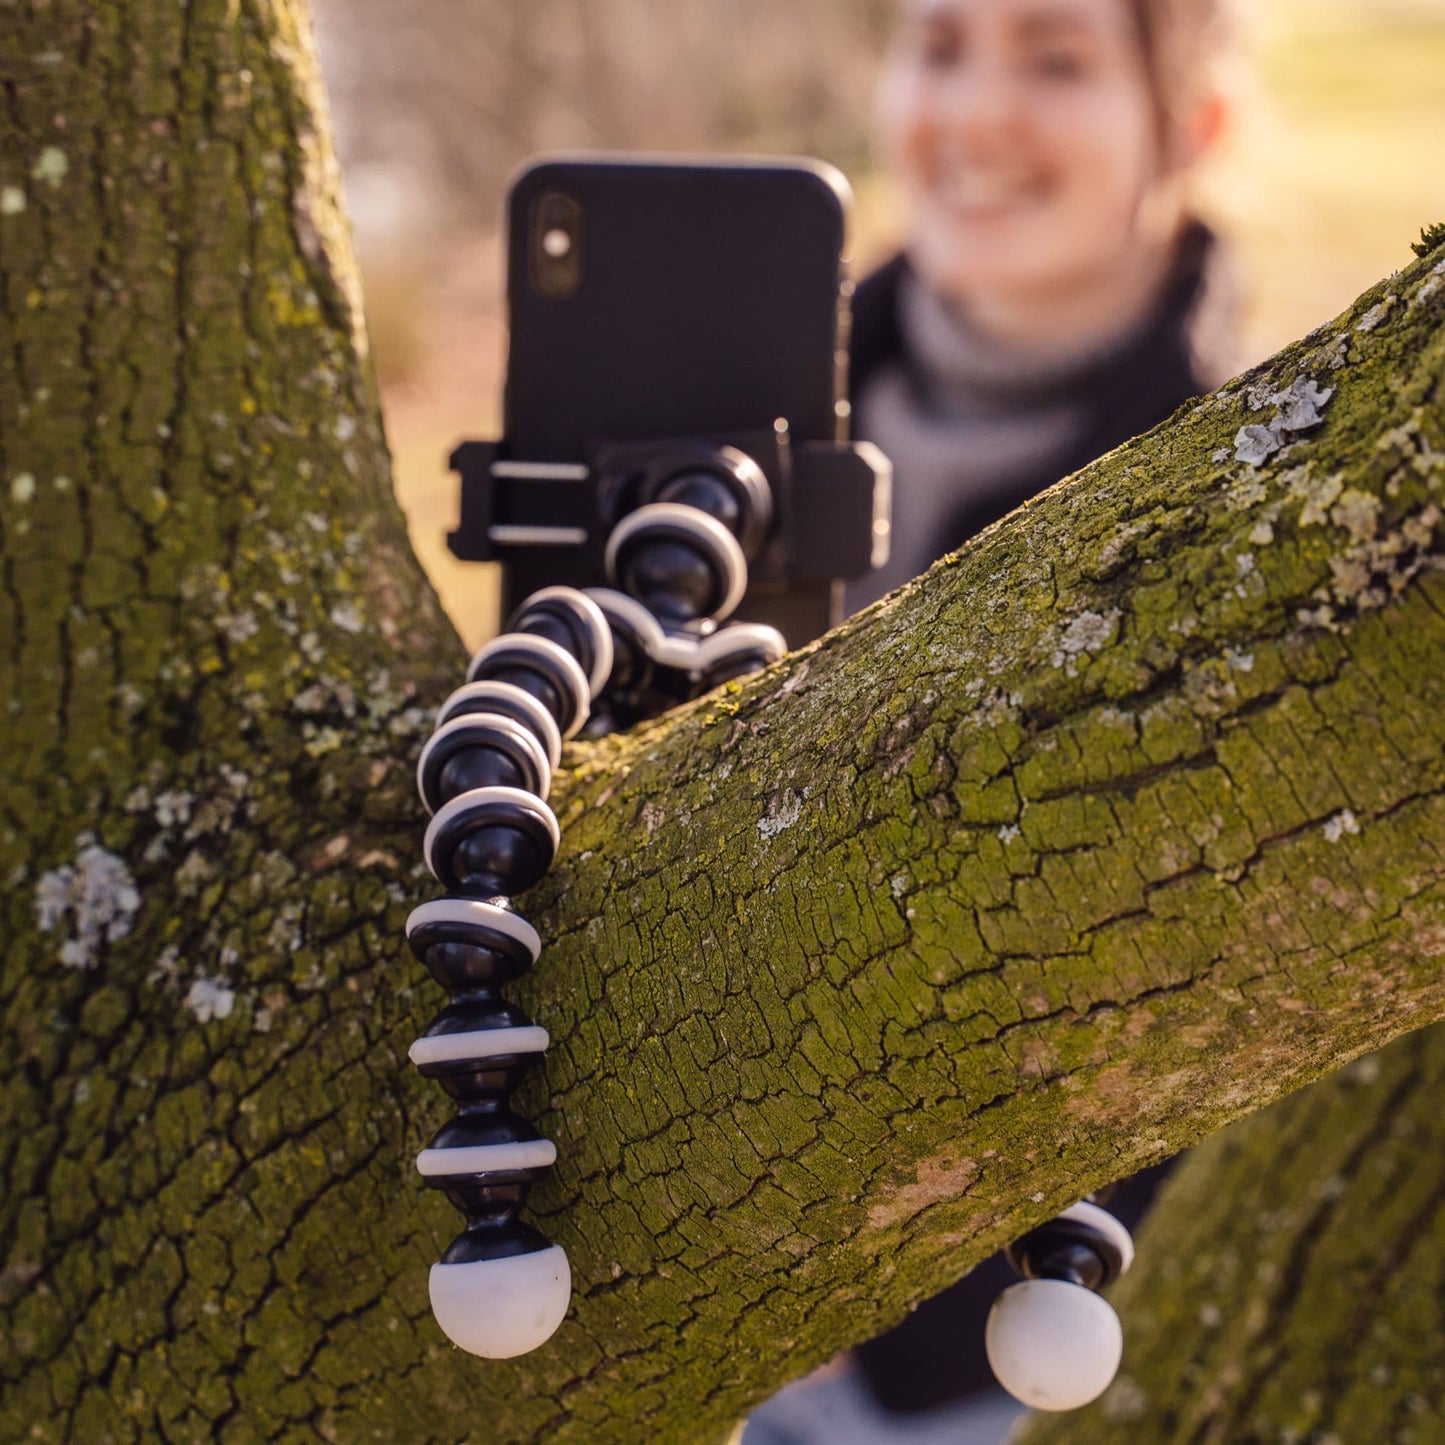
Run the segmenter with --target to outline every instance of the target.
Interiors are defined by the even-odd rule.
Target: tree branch
[[[1445,1434],[1445,1356],[1440,1349],[1439,1302],[1445,1283],[1445,1176],[1440,1099],[1445,1076],[1445,1033],[1436,1028],[1417,1032],[1206,1142],[1168,1184],[1140,1235],[1140,1267],[1115,1293],[1127,1338],[1124,1372],[1098,1404],[1069,1417],[1037,1418],[1024,1437],[1030,1445],[1112,1445],[1145,1440],[1165,1445],[1227,1445],[1283,1438],[1353,1441],[1438,1439]]]

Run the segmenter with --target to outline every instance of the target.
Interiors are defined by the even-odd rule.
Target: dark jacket
[[[1018,479],[980,505],[962,506],[954,515],[933,556],[916,559],[916,573],[1054,482],[1168,418],[1179,406],[1222,383],[1231,373],[1232,292],[1214,235],[1203,223],[1192,222],[1182,234],[1176,258],[1154,314],[1132,340],[1071,380],[1069,395],[1084,402],[1088,421],[1076,441],[1044,470]],[[853,299],[850,393],[856,418],[860,394],[883,364],[899,361],[907,374],[916,366],[905,349],[898,318],[898,293],[910,263],[900,254],[859,283]],[[914,381],[919,394],[926,394],[926,379],[920,376]]]

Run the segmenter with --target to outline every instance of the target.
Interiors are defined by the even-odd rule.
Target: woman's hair
[[[1161,132],[1167,143],[1200,96],[1208,91],[1215,82],[1221,57],[1233,47],[1232,0],[1127,0],[1140,41],[1157,110]]]

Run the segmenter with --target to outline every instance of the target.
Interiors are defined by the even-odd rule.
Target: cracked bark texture
[[[1423,1445],[1445,1438],[1445,1136],[1439,1104],[1445,1084],[1445,1034],[1437,1028],[1418,1032],[1207,1141],[1171,1178],[1139,1238],[1141,1268],[1113,1293],[1126,1327],[1126,1355],[1119,1379],[1096,1405],[1071,1417],[1035,1418],[1019,1445],[1132,1444],[1189,1445]]]
[[[641,733],[572,752],[555,798],[565,842],[556,870],[523,904],[550,942],[520,999],[554,1035],[546,1071],[517,1100],[562,1151],[533,1213],[573,1259],[577,1307],[552,1343],[524,1361],[487,1365],[448,1349],[428,1316],[425,1276],[457,1217],[418,1185],[410,1160],[447,1109],[404,1063],[406,1045],[441,1000],[399,943],[407,908],[427,896],[410,765],[463,660],[408,550],[390,486],[304,11],[276,0],[55,4],[7,6],[0,122],[0,694],[8,708],[0,841],[5,947],[0,1105],[0,1433],[43,1439],[708,1439],[781,1382],[871,1332],[1079,1193],[1187,1144],[1445,1011],[1445,700],[1440,518],[1445,266],[1438,251],[1379,286],[1338,322],[1067,482],[824,642]]]

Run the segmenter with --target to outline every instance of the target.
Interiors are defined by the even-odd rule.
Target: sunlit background
[[[418,549],[467,645],[475,645],[497,625],[491,569],[451,559],[443,535],[455,518],[455,485],[444,460],[455,440],[497,432],[504,343],[498,232],[505,179],[520,160],[544,148],[802,152],[827,158],[848,173],[858,195],[854,253],[858,273],[889,254],[900,236],[897,206],[869,154],[872,84],[893,0],[407,0],[314,0],[325,70],[364,276],[369,321],[401,499]],[[1200,209],[1230,242],[1244,294],[1244,359],[1255,361],[1335,315],[1365,287],[1406,262],[1421,227],[1445,217],[1445,0],[1243,0],[1234,130],[1204,179]]]

